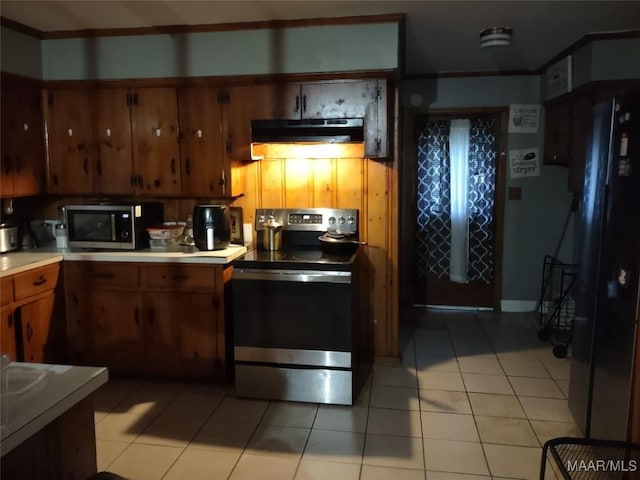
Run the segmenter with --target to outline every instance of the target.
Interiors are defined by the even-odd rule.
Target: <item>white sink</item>
[[[9,397],[21,395],[28,392],[36,386],[40,384],[47,374],[47,371],[38,369],[9,365],[4,373],[8,376],[7,380],[6,391],[3,385],[0,391],[1,397]]]

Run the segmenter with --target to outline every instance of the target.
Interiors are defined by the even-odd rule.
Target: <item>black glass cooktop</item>
[[[234,261],[233,266],[249,268],[279,268],[298,269],[349,270],[355,261],[357,253],[349,254],[324,253],[320,248],[287,248],[276,251],[268,251],[260,249],[255,249],[248,252]]]

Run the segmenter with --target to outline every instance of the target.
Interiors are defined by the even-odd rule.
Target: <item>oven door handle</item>
[[[335,283],[350,284],[352,275],[351,272],[339,271],[295,270],[273,269],[245,269],[236,267],[233,272],[233,280],[240,280],[276,281],[285,282],[300,282],[307,283],[311,282],[324,283]]]

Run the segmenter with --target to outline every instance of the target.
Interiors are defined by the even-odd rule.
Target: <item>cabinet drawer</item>
[[[83,288],[94,288],[99,287],[108,288],[139,287],[139,267],[135,264],[105,262],[65,262],[66,278],[68,283],[73,286]]]
[[[173,264],[164,264],[162,265],[145,265],[141,267],[142,271],[142,283],[144,287],[174,290],[182,289],[201,288],[213,289],[215,286],[215,270],[213,266],[200,266]]]
[[[3,306],[8,304],[13,301],[13,277],[5,277],[0,280],[0,289],[1,305]]]
[[[15,297],[16,301],[35,295],[39,293],[54,289],[57,283],[60,266],[59,262],[43,267],[34,269],[23,273],[17,274],[13,277]]]

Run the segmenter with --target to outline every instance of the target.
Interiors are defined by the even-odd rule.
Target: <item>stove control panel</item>
[[[352,209],[339,209],[315,208],[313,209],[257,209],[255,226],[257,231],[264,230],[264,222],[275,222],[281,225],[284,230],[295,231],[301,231],[324,232],[328,230],[339,230],[345,233],[358,233],[358,210]]]

